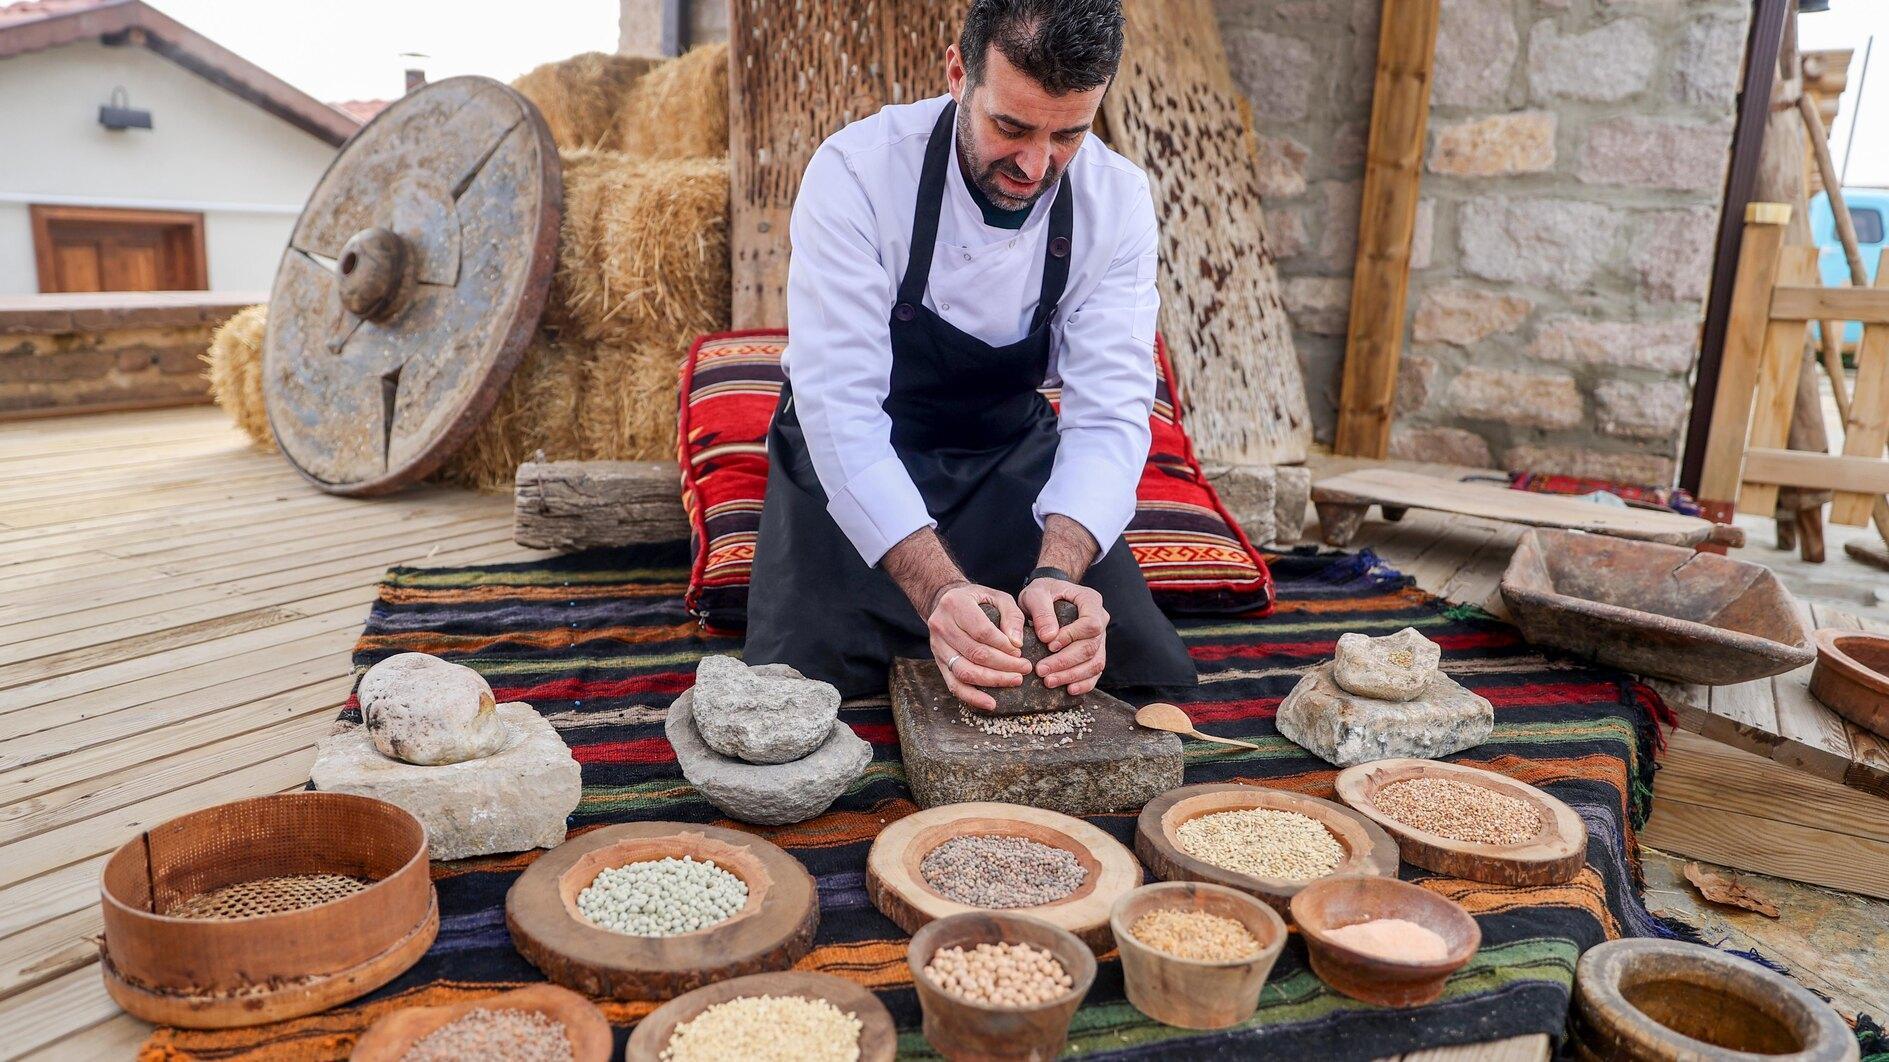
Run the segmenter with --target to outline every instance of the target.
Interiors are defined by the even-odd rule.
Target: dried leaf
[[[1753,911],[1773,919],[1781,917],[1778,908],[1761,893],[1749,887],[1726,873],[1708,868],[1697,862],[1688,862],[1684,869],[1685,876],[1708,901]]]

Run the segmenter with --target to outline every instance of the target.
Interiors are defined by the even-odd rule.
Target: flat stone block
[[[1131,705],[1097,690],[1080,699],[1092,716],[1089,733],[1079,738],[1063,735],[991,736],[962,721],[960,702],[949,692],[932,661],[896,660],[890,680],[891,703],[907,780],[921,808],[970,801],[1015,803],[1080,816],[1140,807],[1149,799],[1181,784],[1184,762],[1178,736],[1136,726]]]
[[[1340,768],[1388,758],[1404,757],[1437,759],[1487,741],[1494,725],[1491,704],[1438,670],[1414,699],[1403,701],[1380,700],[1351,694],[1338,685],[1333,676],[1334,663],[1327,661],[1308,672],[1280,704],[1275,722],[1282,735]]]
[[[317,789],[374,797],[398,805],[416,816],[426,828],[431,859],[445,860],[555,846],[565,841],[567,820],[581,798],[581,770],[554,727],[527,703],[511,702],[497,706],[497,715],[509,734],[504,746],[492,756],[441,765],[411,765],[380,754],[365,728],[353,726],[332,734],[320,743],[310,778]]]
[[[842,720],[834,719],[824,742],[802,759],[776,764],[752,764],[717,752],[703,740],[694,721],[694,690],[684,692],[669,708],[664,729],[685,778],[713,805],[737,820],[763,825],[780,825],[805,821],[820,814],[865,772],[872,759],[871,745],[856,735]]]

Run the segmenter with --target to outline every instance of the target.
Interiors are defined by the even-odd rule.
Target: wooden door
[[[39,285],[41,292],[84,292],[174,290],[202,290],[207,288],[207,264],[204,257],[201,213],[35,205],[31,207]]]

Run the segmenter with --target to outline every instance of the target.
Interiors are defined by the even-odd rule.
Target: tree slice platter
[[[744,974],[787,969],[810,950],[819,919],[814,880],[804,866],[782,849],[752,834],[714,826],[673,822],[641,822],[602,827],[569,841],[535,860],[511,887],[506,900],[506,922],[518,951],[553,981],[586,994],[625,1000],[666,1000],[702,986]],[[747,904],[726,921],[692,932],[666,937],[641,937],[615,932],[590,923],[577,909],[577,896],[602,870],[632,863],[686,855],[711,862],[742,879],[748,888]]]
[[[399,1062],[418,1041],[476,1009],[534,1011],[562,1024],[571,1044],[573,1062],[609,1062],[614,1049],[612,1029],[600,1009],[582,996],[556,985],[542,984],[449,1005],[403,1008],[379,1018],[356,1043],[348,1062]]]
[[[1095,826],[1066,814],[1018,805],[992,802],[970,802],[924,809],[886,826],[868,851],[867,892],[876,907],[902,929],[911,934],[937,918],[966,912],[1020,914],[1034,917],[1071,932],[1099,954],[1113,945],[1108,913],[1116,900],[1141,884],[1142,870],[1126,847]],[[995,909],[975,907],[949,899],[927,884],[919,865],[932,850],[952,838],[977,835],[1017,836],[1070,851],[1087,873],[1081,886],[1062,900],[1036,906]]]
[[[1345,850],[1344,859],[1322,878],[1343,875],[1396,876],[1399,862],[1396,844],[1384,830],[1359,813],[1335,803],[1289,791],[1235,783],[1210,783],[1180,787],[1149,801],[1137,819],[1136,853],[1155,876],[1168,881],[1202,881],[1234,888],[1265,901],[1283,916],[1289,916],[1290,901],[1301,889],[1320,878],[1297,880],[1264,878],[1221,867],[1185,853],[1176,839],[1176,831],[1187,821],[1210,814],[1251,809],[1268,809],[1299,813],[1322,823]]]
[[[547,127],[536,109],[508,86],[484,77],[455,77],[428,85],[393,102],[350,140],[317,183],[292,233],[273,285],[263,353],[262,385],[271,428],[284,457],[309,481],[331,493],[362,496],[384,493],[424,478],[466,440],[495,404],[540,318],[555,262],[562,198],[560,162]]]
[[[1339,798],[1396,838],[1404,860],[1434,872],[1478,881],[1511,885],[1542,885],[1566,883],[1577,876],[1585,865],[1587,833],[1582,819],[1567,804],[1533,786],[1485,769],[1432,760],[1396,758],[1357,765],[1340,772],[1335,783]],[[1448,779],[1479,786],[1533,805],[1541,817],[1541,828],[1526,843],[1501,845],[1458,840],[1404,824],[1376,806],[1374,799],[1379,790],[1395,783],[1420,778]]]
[[[628,1041],[625,1062],[657,1062],[677,1027],[715,1005],[739,998],[759,996],[794,996],[825,1001],[860,1021],[859,1054],[860,1062],[890,1062],[896,1056],[897,1030],[886,1007],[868,989],[843,978],[803,970],[745,976],[700,988],[667,1002],[641,1020]]]

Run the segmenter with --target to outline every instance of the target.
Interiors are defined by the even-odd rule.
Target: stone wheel
[[[529,102],[502,83],[480,77],[458,77],[431,84],[391,104],[346,145],[315,187],[286,248],[272,290],[263,358],[263,390],[272,431],[285,457],[309,481],[328,492],[362,497],[389,492],[427,476],[469,437],[495,404],[540,318],[554,264],[562,202],[560,162],[543,119]]]

